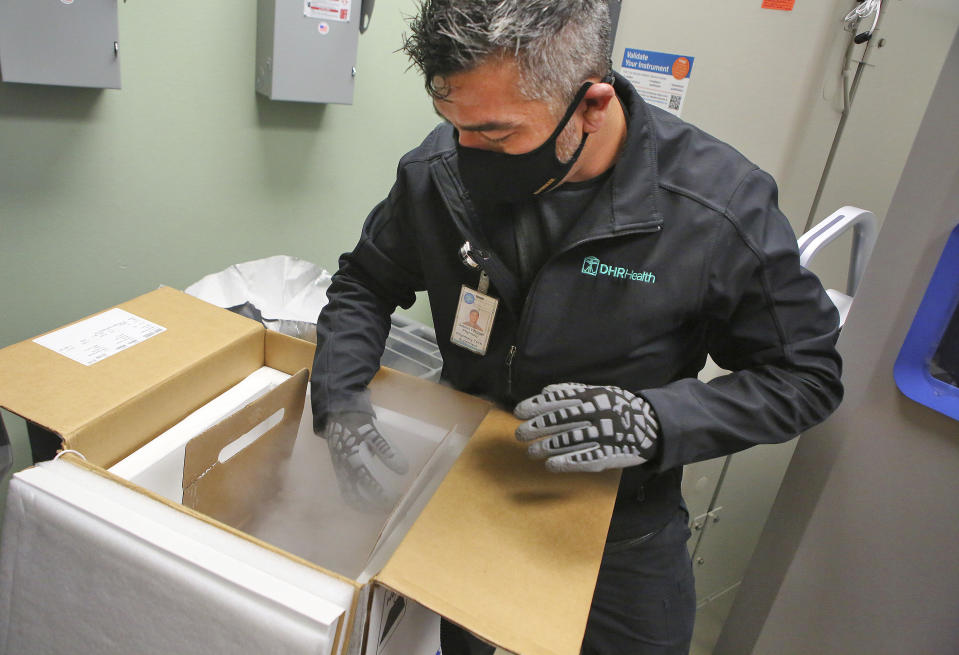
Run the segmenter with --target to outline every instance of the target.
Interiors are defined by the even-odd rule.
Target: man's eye
[[[511,132],[501,136],[497,136],[488,134],[483,134],[484,138],[489,141],[493,143],[501,143],[505,141],[512,136]]]

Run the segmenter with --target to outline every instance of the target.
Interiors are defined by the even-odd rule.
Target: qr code
[[[669,109],[678,110],[680,107],[682,97],[678,95],[670,95],[668,105]]]

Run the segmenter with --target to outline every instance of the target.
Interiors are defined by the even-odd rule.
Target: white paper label
[[[32,340],[37,344],[52,350],[86,366],[91,365],[139,343],[166,330],[165,328],[118,308],[114,308],[103,313],[67,327]]]
[[[350,19],[352,0],[304,0],[304,15],[309,18],[343,22],[348,22]]]

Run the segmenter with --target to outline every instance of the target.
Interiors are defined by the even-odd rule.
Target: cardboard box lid
[[[0,350],[0,406],[60,435],[68,447],[77,449],[97,464],[106,465],[119,458],[116,448],[124,455],[233,384],[263,360],[264,328],[254,321],[222,309],[171,288],[162,287],[116,307],[161,326],[166,330],[89,366],[73,360],[30,339]],[[130,443],[111,444],[108,453],[102,440],[84,438],[93,432],[119,434]],[[180,376],[186,369],[196,369],[197,375]],[[139,402],[149,393],[149,402]]]
[[[501,409],[490,412],[383,570],[375,577],[378,582],[414,600],[505,649],[525,655],[577,655],[580,647],[619,481],[618,470],[597,474],[550,474],[541,463],[527,459],[524,446],[512,437],[518,421]]]

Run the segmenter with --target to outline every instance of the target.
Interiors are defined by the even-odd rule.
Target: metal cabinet
[[[356,0],[257,0],[256,91],[271,99],[323,103],[352,104],[356,71],[355,66],[359,35],[368,23],[373,2]]]
[[[117,0],[0,0],[0,75],[5,82],[15,82],[67,86],[107,88],[120,89],[120,69]]]

